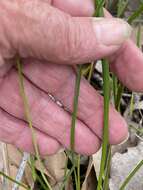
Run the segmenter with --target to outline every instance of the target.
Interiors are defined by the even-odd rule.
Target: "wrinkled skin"
[[[92,16],[94,9],[92,0],[85,0],[83,5],[83,0],[55,0],[51,1],[45,0],[1,0],[0,5],[1,16],[0,19],[0,76],[0,140],[14,145],[27,152],[33,152],[31,133],[25,118],[22,100],[19,92],[18,75],[14,65],[15,61],[15,56],[19,54],[23,63],[24,81],[26,94],[28,98],[32,120],[37,136],[37,141],[42,155],[53,154],[60,150],[63,147],[70,148],[70,138],[71,116],[74,93],[75,77],[75,72],[72,66],[76,64],[85,63],[89,61],[107,56],[110,62],[111,69],[128,88],[137,91],[143,92],[143,55],[131,40],[128,39],[130,31],[130,27],[125,22],[118,19],[110,18],[106,18],[99,20],[94,20],[89,16]],[[78,153],[89,155],[95,153],[100,147],[102,139],[103,117],[103,99],[83,77],[81,82],[78,111],[78,119],[76,123],[75,144],[75,149]],[[110,125],[109,134],[111,144],[118,144],[127,138],[128,132],[126,123],[122,117],[115,110],[111,105],[109,120]],[[58,106],[48,95],[48,92],[63,104],[64,108]]]

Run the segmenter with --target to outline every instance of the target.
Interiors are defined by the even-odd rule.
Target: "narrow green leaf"
[[[137,165],[131,172],[125,180],[119,189],[120,190],[125,190],[125,188],[130,181],[137,172],[143,165],[143,160],[141,160]]]
[[[22,70],[22,66],[19,56],[17,59],[17,65],[19,78],[19,82],[21,97],[22,97],[24,106],[25,114],[27,121],[31,130],[33,145],[35,150],[36,156],[42,168],[44,168],[43,164],[40,157],[38,146],[36,138],[36,135],[32,124],[32,120],[30,112],[29,104],[28,103],[28,99],[25,92],[23,77]],[[41,176],[42,174],[43,179],[46,184],[48,189],[51,190],[52,190],[52,189],[49,183],[48,182],[46,177],[44,173],[40,169]]]
[[[22,187],[27,190],[31,190],[32,189],[28,187],[24,184],[19,182],[8,176],[2,172],[0,170],[0,175],[1,175],[9,180],[14,183]]]

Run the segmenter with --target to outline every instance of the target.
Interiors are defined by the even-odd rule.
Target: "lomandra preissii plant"
[[[102,153],[101,160],[99,177],[95,180],[94,189],[99,190],[109,190],[109,185],[110,165],[112,157],[111,154],[112,148],[109,144],[108,130],[109,126],[109,106],[112,93],[116,110],[121,111],[121,101],[122,95],[124,91],[124,87],[118,80],[115,75],[110,72],[108,60],[104,59],[101,61],[102,67],[103,85],[101,90],[104,97],[104,117],[103,119],[104,123],[103,132]],[[81,155],[76,154],[74,150],[75,144],[75,134],[76,122],[78,107],[78,100],[80,93],[80,82],[82,77],[84,77],[93,85],[92,77],[95,72],[94,68],[96,61],[89,64],[78,66],[77,65],[76,72],[75,91],[74,98],[72,118],[71,127],[71,138],[70,140],[71,150],[66,150],[65,153],[67,157],[67,161],[65,167],[65,175],[62,183],[59,189],[62,190],[67,190],[66,186],[70,179],[73,189],[78,190],[82,190],[83,176],[85,179],[86,172],[81,170]],[[28,98],[26,96],[24,86],[22,70],[22,64],[20,59],[18,56],[17,60],[17,67],[19,75],[19,87],[24,106],[25,114],[26,117],[30,127],[35,151],[35,156],[30,156],[30,162],[28,162],[31,168],[33,179],[34,181],[39,183],[40,189],[49,190],[53,190],[48,180],[47,176],[43,173],[44,165],[40,156],[36,139],[36,135],[32,126],[32,120],[30,115],[30,111],[28,102]],[[140,0],[140,5],[134,12],[130,14],[128,18],[125,18],[125,13],[128,8],[129,0],[95,0],[95,14],[92,16],[99,17],[104,17],[104,7],[105,7],[113,12],[114,16],[120,17],[127,20],[129,24],[133,24],[140,16],[143,12],[143,4]],[[143,164],[143,159],[137,165],[130,173],[119,188],[119,190],[125,190],[128,184],[132,178],[136,173],[141,168]],[[30,190],[31,188],[19,181],[14,180],[12,177],[8,176],[1,172],[0,171],[0,175],[2,175],[9,180],[25,189]],[[40,175],[36,170],[35,163],[35,159],[37,159],[41,165],[42,169]],[[140,46],[140,37],[141,31],[139,26],[137,37],[137,45]],[[131,104],[131,108],[133,105],[133,97],[132,95]]]

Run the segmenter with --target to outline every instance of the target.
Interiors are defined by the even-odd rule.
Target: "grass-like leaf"
[[[90,68],[88,76],[88,80],[90,83],[91,79],[94,69],[94,65],[95,67],[94,61],[90,64]]]
[[[127,177],[119,189],[120,190],[125,190],[125,188],[129,182],[134,176],[137,172],[143,165],[143,160],[141,160],[137,165],[131,172]]]
[[[143,12],[143,3],[141,3],[141,4],[137,10],[128,18],[128,23],[131,24],[132,24],[134,20],[138,18]]]
[[[38,160],[41,165],[42,170],[44,169],[44,167],[40,157],[38,146],[36,138],[36,135],[32,124],[32,120],[30,112],[30,110],[27,97],[25,93],[24,83],[22,71],[22,65],[20,61],[20,59],[18,56],[17,61],[17,65],[19,78],[19,82],[21,97],[22,97],[24,106],[25,114],[27,121],[31,130],[33,144],[36,155],[36,156]],[[40,170],[41,176],[42,174],[43,179],[46,184],[48,189],[51,190],[52,190],[52,189],[49,183],[48,182],[46,177],[42,171]]]
[[[123,17],[124,14],[128,5],[129,1],[130,0],[119,0],[118,3],[117,17],[121,17],[119,18]]]
[[[79,183],[80,185],[79,180],[80,180],[79,178],[80,176],[78,175],[79,173],[80,166],[79,165],[80,163],[75,161],[76,159],[76,154],[74,153],[75,145],[75,133],[76,121],[77,117],[78,105],[78,101],[80,90],[80,84],[82,73],[82,65],[79,65],[78,67],[78,71],[76,76],[75,87],[74,99],[73,108],[72,118],[71,129],[71,135],[70,139],[71,147],[72,163],[74,167],[74,170],[73,170],[75,178],[76,188],[78,190],[80,190]],[[78,169],[77,173],[75,167],[75,166],[77,165]]]
[[[100,172],[98,182],[97,190],[100,190],[102,186],[102,179],[105,172],[105,166],[107,153],[109,140],[109,128],[108,130],[109,124],[109,108],[110,92],[110,85],[109,76],[110,78],[109,73],[109,65],[107,61],[105,60],[103,60],[103,85],[104,101],[104,123],[103,134],[102,151],[101,163],[100,168]]]
[[[22,187],[26,190],[32,190],[32,189],[28,187],[24,184],[19,182],[8,176],[2,172],[0,170],[0,175],[1,175],[9,180],[14,183],[17,184],[17,185]]]
[[[82,66],[81,64],[78,68],[78,69],[75,85],[75,90],[74,101],[73,110],[72,117],[71,132],[71,142],[70,140],[71,144],[71,149],[74,153],[75,143],[75,133],[76,121],[77,117],[78,105],[78,100],[80,89],[80,84],[82,73]]]
[[[109,137],[108,133],[109,133],[108,129],[109,121],[109,109],[110,91],[110,82],[109,77],[110,79],[109,69],[109,65],[107,61],[108,60],[103,59],[102,61],[103,79],[103,85],[104,103],[104,119],[103,136],[102,149],[102,153],[100,169],[99,177],[98,181],[97,190],[101,190],[102,189],[102,185],[103,177],[105,173],[106,161],[107,152],[108,148],[108,141]],[[103,6],[105,3],[105,1],[103,0],[96,0],[95,2],[96,6],[96,10],[94,15],[98,17],[100,17],[104,16],[103,10]]]

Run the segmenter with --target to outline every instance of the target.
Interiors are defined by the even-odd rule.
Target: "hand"
[[[70,147],[70,138],[71,116],[74,92],[75,78],[75,73],[71,65],[88,62],[103,57],[108,56],[111,63],[111,68],[125,85],[131,89],[138,91],[143,91],[142,75],[143,69],[142,63],[143,59],[143,55],[133,43],[127,39],[130,34],[130,26],[122,20],[111,18],[94,19],[90,17],[77,17],[80,16],[91,16],[94,10],[93,4],[91,0],[86,0],[83,5],[82,0],[76,1],[53,0],[53,7],[48,0],[36,0],[27,1],[15,0],[11,2],[10,0],[1,0],[0,7],[2,15],[0,19],[1,26],[0,29],[0,65],[1,63],[0,74],[1,78],[0,85],[0,140],[13,144],[25,151],[33,152],[31,132],[25,119],[22,100],[19,93],[18,76],[17,72],[14,66],[15,59],[14,58],[17,53],[21,56],[23,63],[24,81],[26,94],[28,98],[29,102],[33,125],[36,131],[38,144],[42,155],[53,154],[58,151],[61,147]],[[88,83],[83,77],[82,77],[79,101],[78,118],[76,125],[75,144],[75,150],[80,153],[89,155],[94,153],[99,149],[102,138],[103,116],[103,99]],[[127,126],[124,120],[115,110],[111,105],[110,110],[110,144],[117,144],[121,142],[127,137],[128,133]],[[64,105],[64,109],[58,106],[47,94],[51,94]],[[72,17],[64,12],[71,13]]]

